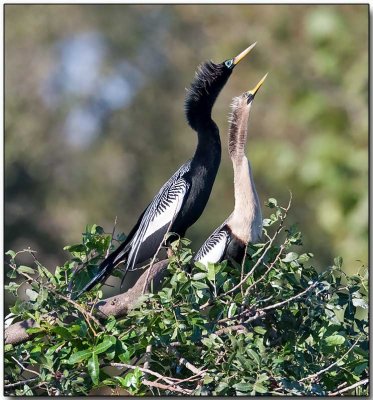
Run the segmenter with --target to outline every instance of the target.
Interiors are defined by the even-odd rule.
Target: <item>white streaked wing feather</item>
[[[209,263],[216,263],[220,261],[224,255],[227,245],[229,238],[229,233],[225,230],[221,230],[220,226],[205,242],[197,253],[195,257],[195,261],[201,262],[201,263],[206,265]]]
[[[190,170],[190,160],[189,162],[181,166],[177,172],[170,178],[160,190],[148,207],[144,215],[137,231],[132,240],[132,247],[128,257],[128,266],[131,270],[135,265],[137,261],[137,256],[141,246],[145,239],[162,227],[170,224],[171,221],[175,219],[182,206],[185,196],[190,186],[183,178],[184,174]]]
[[[180,210],[182,204],[187,190],[187,185],[184,180],[180,181],[177,186],[172,187],[171,190],[165,193],[163,198],[161,198],[158,206],[156,210],[155,214],[152,219],[148,225],[146,230],[142,238],[142,242],[148,237],[161,228],[171,223],[177,215]]]

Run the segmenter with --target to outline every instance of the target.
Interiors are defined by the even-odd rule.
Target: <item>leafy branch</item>
[[[25,266],[16,262],[20,253],[8,252],[10,263],[8,290],[18,297],[22,291],[29,299],[25,301],[17,300],[11,309],[13,322],[6,330],[5,365],[6,393],[14,395],[38,394],[86,395],[105,386],[134,395],[158,394],[211,395],[310,395],[366,394],[368,374],[367,275],[366,268],[361,268],[357,274],[349,276],[342,271],[342,259],[336,258],[331,266],[320,273],[311,265],[312,253],[297,253],[302,244],[302,237],[296,227],[285,225],[292,200],[284,207],[278,205],[276,199],[269,199],[270,216],[264,220],[264,242],[248,246],[244,262],[239,266],[224,260],[221,264],[190,264],[193,256],[189,240],[182,238],[175,240],[168,260],[159,261],[155,258],[133,287],[124,293],[103,300],[102,289],[95,289],[76,302],[68,298],[68,283],[73,277],[77,291],[88,281],[113,244],[123,240],[123,234],[107,234],[98,226],[87,227],[81,243],[66,247],[72,256],[63,266],[57,268],[53,274],[38,261],[34,252],[28,248],[22,252],[31,255],[32,264]],[[114,273],[120,280],[121,271]]]

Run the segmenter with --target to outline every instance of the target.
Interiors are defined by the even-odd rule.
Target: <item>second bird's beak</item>
[[[251,51],[255,46],[257,42],[255,42],[243,51],[240,54],[233,58],[233,65],[235,66]]]
[[[248,98],[247,99],[247,103],[249,104],[254,98],[256,94],[262,85],[266,78],[268,74],[268,72],[257,84],[253,89],[247,92],[246,93]]]

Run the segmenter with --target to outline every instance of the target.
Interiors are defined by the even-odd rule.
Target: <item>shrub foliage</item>
[[[173,253],[168,266],[169,273],[160,291],[144,295],[139,306],[119,320],[112,316],[99,320],[93,311],[93,306],[103,294],[100,290],[93,290],[75,302],[68,297],[68,283],[78,265],[83,264],[89,267],[76,276],[76,287],[85,283],[111,246],[113,237],[95,225],[88,227],[80,244],[66,247],[72,257],[62,266],[58,266],[53,274],[39,262],[32,250],[25,250],[32,258],[29,266],[19,265],[16,258],[21,252],[8,251],[11,269],[7,289],[16,296],[20,289],[26,287],[27,302],[17,299],[11,310],[13,322],[32,318],[38,325],[28,330],[32,339],[17,345],[5,344],[5,390],[7,395],[88,395],[93,390],[104,386],[112,388],[114,395],[120,388],[133,395],[159,394],[228,395],[289,395],[368,394],[367,271],[363,265],[357,274],[348,277],[342,270],[342,260],[337,257],[332,265],[320,273],[311,265],[312,253],[304,253],[301,234],[295,226],[286,226],[287,207],[280,206],[275,199],[269,199],[270,216],[264,222],[262,243],[249,245],[244,262],[240,265],[226,261],[206,267],[198,262],[190,268],[192,253],[187,239],[181,238],[172,244]],[[122,241],[122,235],[113,239]]]

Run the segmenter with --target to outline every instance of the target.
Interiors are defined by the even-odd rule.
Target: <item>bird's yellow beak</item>
[[[250,51],[254,48],[257,43],[258,42],[255,42],[243,51],[240,54],[233,58],[233,65],[236,66]]]
[[[247,94],[252,95],[253,98],[257,92],[262,85],[266,78],[268,74],[268,72],[257,84],[253,89],[247,92]]]

